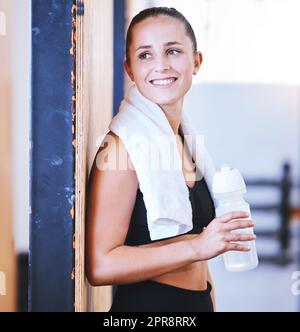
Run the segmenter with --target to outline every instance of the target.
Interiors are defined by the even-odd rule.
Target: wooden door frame
[[[125,18],[125,0],[115,0],[111,3],[107,0],[100,6],[93,1],[83,0],[77,3],[76,34],[76,145],[76,167],[75,172],[76,176],[75,205],[75,241],[76,245],[75,254],[75,269],[76,273],[75,284],[75,311],[106,311],[113,294],[111,286],[99,287],[91,287],[88,283],[84,273],[85,231],[85,203],[87,182],[91,165],[91,157],[94,156],[96,142],[96,136],[103,134],[104,128],[118,109],[120,102],[123,98],[123,82],[124,78],[123,61]],[[99,105],[99,100],[94,100],[94,87],[100,88],[102,79],[97,79],[91,74],[91,65],[98,69],[102,68],[104,72],[99,74],[108,77],[106,86],[112,83],[111,88],[107,88],[99,93],[111,95],[112,100],[108,102],[107,97],[103,96],[106,101]],[[103,41],[109,37],[112,28],[112,48]],[[101,121],[96,127],[89,128],[90,123]],[[100,54],[95,58],[89,59],[90,53]],[[93,42],[92,34],[98,35],[97,41]],[[102,67],[105,60],[109,60],[105,68]],[[118,79],[113,79],[113,73],[117,73]],[[107,11],[104,17],[99,11]],[[101,53],[102,47],[105,47],[105,52]],[[112,15],[113,22],[110,21],[110,15]],[[106,25],[111,22],[111,26]],[[92,132],[88,136],[87,132]]]

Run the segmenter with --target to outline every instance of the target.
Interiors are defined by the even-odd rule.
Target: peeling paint
[[[68,192],[73,192],[74,191],[72,187],[64,187],[65,191]]]
[[[71,196],[68,200],[69,204],[72,205],[73,204],[75,199],[75,195],[71,195]]]
[[[61,0],[53,0],[52,3],[52,8],[54,11],[58,11],[61,10],[62,6]]]
[[[55,13],[53,12],[48,12],[49,20],[51,24],[53,24],[55,19]]]
[[[50,158],[44,158],[45,161],[49,162],[49,166],[52,167],[56,167],[62,165],[64,161],[63,160],[62,158],[57,155],[54,155]]]
[[[65,195],[66,199],[67,197],[68,203],[72,206],[73,206],[75,195],[71,195],[69,198],[68,195]]]
[[[73,4],[71,8],[71,11],[73,15],[75,15],[77,10],[77,8],[76,4]]]
[[[71,33],[71,38],[73,46],[75,46],[76,36],[76,31],[74,28]],[[73,18],[72,23],[75,24],[75,20]]]
[[[75,197],[75,196],[73,188],[67,187],[64,188],[66,192],[67,192],[65,196],[67,199],[69,204],[72,206],[74,205]],[[72,217],[72,213],[74,216],[74,211],[72,212],[70,212]]]
[[[72,87],[72,106],[71,110],[72,116],[72,136],[73,134],[72,144],[75,150],[77,146],[76,137],[76,87],[76,41],[77,37],[76,30],[76,22],[77,8],[76,4],[73,4],[71,9],[72,15],[72,22],[71,43],[72,47],[70,49],[70,53],[73,57],[73,69],[70,74],[71,81]],[[75,198],[74,190],[72,187],[72,193],[68,200],[71,205],[70,214],[73,221],[74,219],[75,212],[74,208],[74,204]],[[75,231],[73,234],[72,242],[73,250],[77,249],[76,248],[76,244]],[[71,278],[73,280],[75,280],[75,267],[73,267]],[[74,180],[76,184],[76,170],[74,173]],[[69,189],[66,186],[65,190]],[[75,308],[75,302],[74,305]]]
[[[71,45],[72,45],[70,49],[70,54],[73,56],[75,56],[76,52],[76,16],[77,8],[76,4],[73,4],[71,9],[72,15],[72,23],[71,40]]]
[[[70,214],[72,219],[74,219],[74,208],[72,205],[72,208],[70,210]]]
[[[56,155],[54,155],[51,160],[50,163],[51,166],[59,166],[63,164],[63,159],[60,157]]]
[[[33,27],[32,29],[33,37],[35,37],[39,35],[40,33],[40,29],[37,27]]]
[[[38,229],[42,226],[41,225],[42,219],[39,217],[35,219],[34,222],[34,223]]]

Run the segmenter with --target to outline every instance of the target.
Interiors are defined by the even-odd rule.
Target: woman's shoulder
[[[117,198],[125,193],[131,197],[135,197],[138,185],[138,179],[135,170],[130,168],[126,163],[130,164],[130,160],[129,155],[127,161],[127,152],[124,146],[118,136],[111,132],[105,135],[100,147],[99,147],[94,159],[89,178],[89,184],[96,188],[101,195],[110,192],[110,198],[112,197]]]
[[[96,154],[95,159],[96,160],[101,163],[106,163],[110,161],[115,163],[115,169],[122,170],[136,171],[135,170],[134,166],[131,160],[125,145],[117,134],[110,130],[106,133]]]

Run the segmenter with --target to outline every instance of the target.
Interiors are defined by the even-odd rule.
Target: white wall
[[[265,0],[261,1],[255,0],[209,0],[152,0],[152,4],[157,5],[174,7],[185,15],[193,27],[198,43],[198,49],[205,55],[201,70],[202,74],[197,76],[195,82],[216,82],[287,83],[300,84],[300,67],[299,63],[300,51],[300,44],[298,43],[300,26],[299,16],[300,4],[299,0]]]
[[[31,49],[30,45],[31,31],[31,1],[27,0],[12,0],[13,13],[11,30],[12,36],[11,56],[13,74],[12,81],[13,81],[12,100],[13,116],[12,114],[13,131],[12,143],[13,145],[13,188],[15,239],[15,244],[17,252],[24,252],[28,251],[29,241],[29,126],[30,70],[30,59]]]
[[[226,162],[239,169],[245,177],[255,178],[259,177],[268,178],[276,178],[280,176],[282,171],[282,162],[286,160],[290,161],[292,166],[292,172],[294,180],[299,180],[299,158],[300,148],[299,144],[300,134],[300,89],[298,85],[235,84],[210,84],[203,83],[193,85],[185,100],[185,106],[189,111],[200,133],[204,135],[205,143],[217,167]],[[292,200],[296,200],[295,194]]]

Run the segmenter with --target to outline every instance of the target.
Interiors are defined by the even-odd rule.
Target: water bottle
[[[232,168],[227,164],[222,164],[220,171],[216,172],[213,179],[212,191],[216,204],[216,218],[226,213],[239,210],[248,212],[250,215],[247,219],[251,219],[251,215],[249,204],[245,201],[243,196],[246,191],[245,183],[241,174],[236,168]],[[258,264],[258,260],[255,242],[254,240],[252,241],[245,241],[235,242],[249,247],[252,249],[246,252],[236,251],[228,251],[223,254],[224,263],[227,270],[232,272],[245,271],[255,268]],[[232,233],[245,234],[254,234],[252,226],[248,228],[238,229],[231,231]]]

